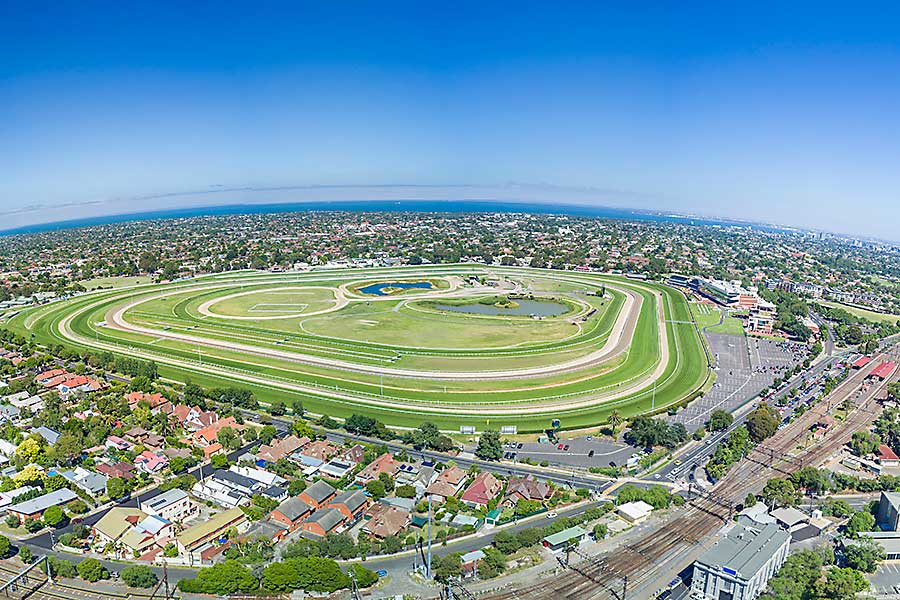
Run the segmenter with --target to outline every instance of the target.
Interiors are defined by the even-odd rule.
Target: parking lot
[[[807,354],[804,346],[790,343],[750,338],[735,335],[706,333],[713,358],[717,379],[712,389],[670,418],[674,422],[683,422],[689,431],[694,431],[704,424],[714,410],[720,409],[730,412],[771,384],[776,377],[780,377],[795,364],[802,361]]]
[[[874,574],[868,576],[871,586],[871,592],[876,596],[888,595],[895,596],[900,592],[900,562],[894,561],[889,561],[881,564]]]
[[[504,447],[504,453],[515,453],[517,461],[523,461],[529,458],[537,463],[544,461],[552,464],[584,468],[609,466],[613,464],[617,466],[622,466],[637,449],[630,446],[613,442],[608,438],[594,437],[590,440],[585,437],[562,439],[555,443],[526,442],[521,444],[521,448],[514,448]]]

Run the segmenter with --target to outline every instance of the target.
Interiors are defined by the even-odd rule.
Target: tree
[[[368,588],[378,582],[379,576],[374,572],[358,564],[352,564],[350,570],[353,574],[358,586],[361,588]]]
[[[799,495],[791,480],[780,478],[774,478],[768,480],[762,491],[761,495],[767,505],[773,508],[783,506],[793,506],[799,501]]]
[[[144,565],[131,565],[122,569],[119,574],[121,579],[130,587],[141,588],[149,588],[157,584],[158,578],[148,566]]]
[[[259,582],[247,568],[232,559],[228,559],[211,567],[202,569],[198,573],[197,579],[199,586],[198,591],[202,593],[222,595],[233,594],[239,592],[247,593],[256,591],[259,586]],[[185,591],[180,581],[179,588]]]
[[[757,504],[757,498],[753,493],[748,493],[743,502],[743,508],[749,508]]]
[[[766,403],[762,401],[757,408],[748,415],[746,425],[752,439],[758,443],[771,436],[777,431],[780,421],[777,412]]]
[[[445,584],[448,580],[460,577],[462,572],[462,563],[459,553],[452,553],[442,557],[434,557],[432,563],[432,570],[434,579]]]
[[[858,431],[853,433],[850,444],[851,451],[858,456],[864,456],[873,453],[877,451],[881,443],[880,437],[876,434],[868,431]]]
[[[499,461],[503,455],[502,444],[500,440],[500,432],[493,430],[487,430],[481,434],[475,453],[476,457],[485,460]]]
[[[272,592],[290,592],[300,588],[300,571],[290,562],[275,562],[265,567],[262,578],[262,585],[265,590]]]
[[[130,492],[127,482],[123,479],[118,477],[108,479],[106,487],[109,498],[115,500],[122,498]]]
[[[366,484],[366,490],[371,497],[376,501],[381,499],[385,497],[386,493],[384,483],[380,479],[371,481]]]
[[[408,499],[415,498],[416,494],[416,490],[414,486],[406,484],[395,487],[395,492],[396,496],[400,498],[404,498]]]
[[[607,415],[606,423],[614,430],[622,423],[622,418],[618,410],[614,409]]]
[[[65,514],[59,506],[50,506],[43,512],[42,521],[48,526],[55,527],[65,520]]]
[[[384,484],[384,488],[386,493],[390,493],[394,491],[395,487],[395,482],[392,476],[387,473],[383,472],[379,474],[379,480]]]
[[[18,556],[21,561],[26,564],[30,564],[33,559],[33,555],[31,550],[26,546],[21,546],[19,549]]]
[[[96,582],[102,579],[106,579],[109,577],[109,573],[99,560],[92,558],[86,558],[76,565],[76,570],[79,576],[80,577],[89,582]]]
[[[270,404],[269,413],[274,416],[282,416],[286,414],[287,410],[286,406],[284,402],[280,400],[276,400]]]
[[[872,531],[875,529],[876,521],[874,516],[869,511],[858,511],[853,513],[845,527],[846,533],[852,537],[857,537],[859,533],[863,532]]]
[[[258,439],[261,443],[261,444],[268,445],[274,440],[277,435],[277,430],[274,426],[270,425],[266,425],[259,430]]]
[[[0,535],[0,558],[6,558],[9,553],[11,548],[11,544],[9,539],[5,536]]]
[[[733,423],[734,419],[732,415],[726,411],[722,410],[715,410],[710,415],[708,422],[707,429],[710,431],[721,431],[726,429]]]
[[[852,568],[832,568],[827,572],[825,581],[822,587],[822,596],[831,600],[851,600],[860,592],[866,590],[869,586],[868,582],[860,572]]]
[[[608,526],[603,523],[599,523],[593,526],[593,533],[595,540],[601,540],[605,538],[608,533]]]
[[[228,457],[223,454],[216,454],[211,457],[210,462],[211,466],[215,469],[224,469],[228,468],[229,464]]]
[[[227,450],[236,450],[240,445],[240,438],[233,428],[225,426],[218,431],[216,438],[219,443]]]
[[[846,544],[844,548],[844,556],[848,565],[852,568],[868,573],[874,573],[882,561],[886,560],[886,554],[882,547],[870,537],[861,537],[852,543]]]

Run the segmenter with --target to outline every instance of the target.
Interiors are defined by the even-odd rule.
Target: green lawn
[[[335,313],[347,322],[311,331],[300,330],[298,320],[286,319],[296,327],[294,332],[269,326],[286,320],[236,322],[213,318],[201,319],[195,309],[203,302],[257,285],[260,290],[289,285],[335,286],[345,281],[384,279],[383,269],[333,273],[286,274],[246,273],[164,285],[142,290],[106,291],[26,311],[10,321],[11,328],[44,344],[62,344],[81,351],[94,347],[156,360],[164,376],[181,382],[188,378],[205,385],[246,384],[264,401],[301,397],[310,411],[340,417],[361,411],[396,425],[416,425],[426,418],[449,430],[468,423],[481,427],[517,424],[522,432],[546,428],[551,418],[561,418],[565,429],[598,425],[613,408],[626,416],[664,407],[690,398],[709,380],[706,359],[684,295],[670,288],[618,278],[530,269],[490,268],[510,278],[527,277],[533,290],[539,285],[555,293],[564,293],[598,308],[598,312],[577,327],[570,323],[571,317],[538,321],[527,319],[497,319],[422,312],[401,306],[402,299],[355,303]],[[606,300],[582,294],[605,284],[633,290],[644,298],[630,352],[601,366],[528,379],[432,380],[371,374],[211,347],[96,326],[107,318],[110,310],[134,299],[171,291],[171,296],[141,304],[128,314],[128,320],[158,330],[181,331],[213,340],[226,339],[265,348],[277,348],[364,364],[435,370],[496,370],[562,362],[600,347],[607,338],[625,297],[608,287]],[[657,382],[643,381],[659,362],[655,298],[651,290],[662,294],[670,358]],[[369,320],[376,304],[378,321],[395,327],[394,335],[367,341],[339,339],[347,331],[360,331],[360,320]],[[404,270],[433,277],[485,272],[483,267],[471,265],[443,265]],[[637,390],[621,398],[593,401],[583,408],[566,408],[569,402],[611,392],[629,382],[642,382]],[[486,411],[544,403],[548,408],[534,414],[478,415],[466,408],[475,405]],[[60,334],[58,325],[71,314],[72,340]],[[439,349],[421,351],[397,348],[417,341]],[[469,345],[440,350],[449,341],[464,340],[468,332]],[[404,409],[374,406],[384,399],[404,404]],[[203,373],[201,364],[221,371],[216,374]],[[250,383],[249,376],[264,378],[268,383]],[[449,412],[433,413],[429,407],[446,407]],[[507,348],[490,350],[489,345],[503,343]],[[294,390],[297,385],[310,386],[310,392]],[[341,393],[357,398],[352,401],[336,397]],[[247,298],[237,310],[248,309]]]
[[[879,322],[896,323],[900,320],[900,316],[888,314],[880,313],[862,308],[846,305],[831,301],[821,300],[816,300],[817,303],[830,307],[842,309],[851,314],[858,317],[867,319],[873,322]]]
[[[114,276],[112,277],[107,277],[90,279],[79,282],[86,290],[93,290],[99,288],[111,288],[116,289],[131,286],[153,283],[154,279],[150,276]]]

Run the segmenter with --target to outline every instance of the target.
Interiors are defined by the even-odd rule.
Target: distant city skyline
[[[320,3],[124,5],[100,2],[49,6],[6,3],[0,13],[0,229],[88,217],[197,206],[283,202],[410,199],[467,200],[593,205],[737,219],[896,241],[900,212],[900,112],[900,41],[895,30],[900,8],[887,2],[864,11],[812,3],[761,3],[737,7],[572,4],[460,2],[453,5],[349,3],[339,11]]]

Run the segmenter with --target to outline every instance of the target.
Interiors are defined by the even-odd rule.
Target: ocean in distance
[[[233,204],[217,206],[203,206],[180,209],[170,209],[93,217],[30,225],[0,231],[3,236],[87,227],[133,221],[197,217],[204,216],[280,213],[307,211],[386,212],[452,213],[511,213],[556,214],[612,219],[659,222],[674,222],[695,225],[734,227],[749,227],[766,231],[781,232],[792,230],[771,225],[740,221],[689,216],[631,209],[599,206],[466,200],[462,201],[434,200],[382,200],[372,201],[360,200],[356,201],[341,201],[253,204]]]

